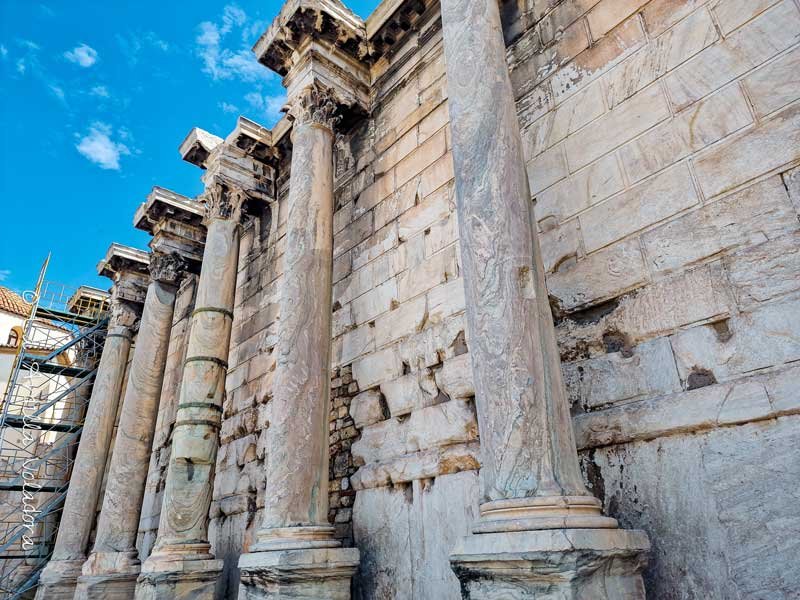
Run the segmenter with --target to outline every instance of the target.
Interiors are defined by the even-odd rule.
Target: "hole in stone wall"
[[[687,379],[687,389],[690,390],[697,389],[715,384],[717,383],[714,373],[710,370],[694,366]]]
[[[733,332],[730,328],[730,323],[729,318],[721,321],[713,323],[711,325],[715,331],[717,337],[720,342],[724,343],[730,340],[733,336]]]

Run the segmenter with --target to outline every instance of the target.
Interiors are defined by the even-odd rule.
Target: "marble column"
[[[267,434],[267,488],[263,522],[250,553],[242,556],[240,562],[244,598],[305,598],[350,599],[350,578],[359,564],[358,549],[341,547],[328,520],[328,497],[331,312],[332,304],[333,135],[337,106],[332,91],[316,83],[304,88],[290,103],[293,120],[292,149],[283,286],[281,292],[279,332],[270,425]]]
[[[152,554],[144,563],[136,590],[136,599],[185,598],[212,598],[216,581],[222,569],[222,561],[214,560],[208,540],[208,523],[222,414],[232,322],[239,247],[241,211],[246,195],[241,189],[214,182],[208,189],[206,197],[207,213],[207,234],[182,381],[157,538]]]
[[[184,266],[183,260],[178,255],[154,254],[150,260],[151,281],[148,288],[131,364],[101,510],[98,520],[95,543],[91,554],[83,566],[75,594],[76,600],[128,600],[133,596],[135,583],[140,567],[135,545],[149,456],[166,358],[177,288]]]
[[[74,485],[70,485],[63,509],[55,546],[51,560],[42,572],[36,596],[37,600],[72,600],[81,568],[86,559],[86,552],[93,523],[108,454],[111,445],[115,420],[131,343],[131,330],[138,316],[138,310],[133,304],[114,297],[111,304],[111,318],[100,362],[94,381],[81,438],[71,476]]]
[[[640,573],[649,544],[645,533],[617,530],[617,521],[602,514],[602,503],[586,490],[581,476],[531,204],[518,119],[509,75],[498,5],[484,0],[442,0],[441,4],[461,246],[472,361],[481,444],[481,475],[483,486],[479,518],[471,535],[457,546],[451,558],[466,598],[553,598],[556,588],[563,597],[620,598],[632,599],[644,597]]]

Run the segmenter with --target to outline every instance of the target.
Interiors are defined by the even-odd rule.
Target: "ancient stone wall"
[[[746,597],[753,585],[774,598],[800,585],[798,569],[763,564],[796,543],[799,523],[791,511],[797,460],[797,383],[799,290],[800,98],[800,9],[795,1],[572,0],[524,3],[506,3],[508,54],[523,130],[532,194],[584,470],[593,491],[624,526],[647,529],[655,549],[646,580],[651,598]],[[478,506],[478,441],[458,241],[445,72],[438,10],[435,6],[372,69],[373,113],[336,140],[331,410],[330,517],[339,537],[361,549],[356,599],[457,599],[461,595],[447,558],[457,538],[468,533]],[[236,598],[238,557],[252,546],[264,504],[265,436],[269,425],[284,246],[289,157],[283,155],[278,170],[278,202],[249,224],[242,235],[227,386],[209,532],[216,557],[226,560],[220,594]],[[139,540],[143,552],[152,541],[154,511]],[[157,432],[158,451],[168,451]]]
[[[784,597],[800,585],[800,571],[784,562],[796,549],[800,524],[789,497],[797,482],[797,468],[798,410],[800,279],[797,166],[800,159],[800,9],[795,1],[684,0],[536,2],[518,19],[509,52],[550,293],[557,316],[560,344],[585,471],[596,495],[625,527],[647,529],[654,549],[646,580],[651,598]]]

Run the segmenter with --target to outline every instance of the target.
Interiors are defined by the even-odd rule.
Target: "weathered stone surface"
[[[461,354],[444,362],[441,369],[436,372],[436,385],[446,394],[451,398],[468,398],[475,395],[474,386],[474,380],[472,366],[470,358],[468,354]]]
[[[360,439],[354,443],[352,448],[354,460],[359,464],[366,464],[449,444],[464,443],[477,439],[477,425],[473,403],[468,400],[452,400],[444,403],[414,411],[404,420],[393,418],[365,428]]]
[[[680,164],[592,208],[580,216],[581,227],[587,252],[591,252],[621,238],[663,220],[699,202],[689,169],[686,164]]]
[[[800,49],[795,48],[755,71],[743,80],[758,115],[764,116],[777,110],[800,97],[800,58]]]
[[[544,232],[540,237],[542,259],[545,271],[550,272],[558,269],[566,263],[574,262],[582,254],[581,245],[581,239],[578,220],[574,219],[562,225]]]
[[[784,0],[723,40],[707,48],[663,78],[673,105],[680,110],[710,93],[796,43],[800,38],[800,10],[791,2]]]
[[[748,105],[739,87],[734,85],[728,87],[681,112],[673,119],[662,123],[635,140],[625,145],[620,151],[620,156],[627,172],[633,181],[638,181],[715,142],[751,123],[752,119]]]
[[[622,175],[617,161],[614,156],[606,156],[574,174],[563,182],[549,188],[538,195],[535,206],[536,218],[540,221],[552,215],[560,222],[623,189]]]
[[[701,188],[708,199],[746,182],[761,174],[782,166],[800,158],[800,103],[795,103],[777,113],[757,127],[735,136],[714,148],[695,161],[695,170]],[[762,156],[763,160],[753,161],[752,156]]]
[[[373,387],[381,382],[390,380],[402,374],[403,370],[402,362],[396,348],[391,347],[364,357],[353,363],[353,376],[357,383],[360,389],[365,390]]]
[[[648,597],[658,598],[681,597],[729,598],[742,597],[784,598],[793,594],[800,584],[800,571],[790,557],[799,551],[800,525],[794,501],[798,456],[798,415],[767,422],[713,430],[699,435],[665,437],[657,440],[595,450],[593,460],[605,490],[605,504],[625,525],[645,529],[653,541],[654,562],[645,575]],[[681,518],[673,518],[676,502],[680,503]],[[663,482],[670,482],[668,493]]]
[[[448,558],[450,551],[460,537],[467,534],[472,523],[477,516],[478,476],[473,472],[442,476],[397,487],[382,487],[361,491],[356,497],[353,514],[355,539],[362,553],[361,569],[357,578],[357,598],[380,600],[384,598],[415,600],[437,599],[456,600],[460,597],[459,584],[450,567]]]
[[[724,251],[760,243],[798,229],[800,225],[790,204],[784,187],[779,177],[772,177],[732,195],[706,205],[644,234],[642,240],[649,264],[657,271],[671,271]]]
[[[774,418],[784,415],[800,413],[800,402],[793,388],[800,373],[800,368],[793,366],[774,372],[678,393],[659,398],[650,399],[577,416],[574,420],[578,448],[583,449],[657,439]]]
[[[378,422],[385,418],[383,411],[380,391],[375,390],[369,390],[354,397],[350,406],[350,414],[356,426],[360,429]]]
[[[574,265],[562,268],[548,278],[548,291],[558,301],[559,310],[570,311],[582,306],[618,296],[644,283],[648,277],[638,239],[631,239],[613,245],[591,254]]]
[[[738,305],[745,309],[800,289],[800,233],[796,231],[789,234],[752,246],[736,251],[725,258],[724,262]]]
[[[570,393],[570,401],[586,410],[621,401],[630,401],[639,398],[670,393],[681,390],[681,384],[670,344],[667,338],[659,338],[637,346],[630,350],[624,350],[588,360],[565,364],[564,369],[567,386]]]
[[[437,401],[438,391],[433,375],[428,368],[421,371],[411,373],[391,381],[382,383],[380,387],[392,417],[397,417],[409,414],[413,411],[434,405]]]
[[[712,325],[697,327],[682,331],[675,335],[672,342],[678,367],[683,379],[687,379],[692,371],[705,370],[712,372],[718,381],[726,380],[740,374],[800,359],[800,323],[796,317],[800,308],[800,302],[791,300],[785,302],[767,305],[748,313],[741,313],[730,318],[722,336],[719,328]]]

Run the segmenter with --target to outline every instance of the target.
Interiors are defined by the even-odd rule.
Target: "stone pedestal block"
[[[40,600],[73,600],[78,578],[81,574],[81,569],[85,559],[52,561],[47,564],[40,577],[36,598]]]
[[[611,529],[551,529],[545,530],[470,535],[459,542],[450,557],[451,565],[461,584],[463,599],[469,600],[645,600],[645,590],[641,574],[647,562],[647,555],[650,547],[647,535],[643,531]]]
[[[355,548],[315,548],[260,552],[243,555],[240,559],[241,580],[238,600],[350,600],[351,580],[358,567],[359,561],[359,551]]]
[[[215,590],[223,568],[223,561],[214,559],[188,560],[179,555],[159,554],[148,559],[144,564],[136,585],[135,600],[214,600]]]
[[[131,600],[134,595],[137,579],[140,569],[140,564],[136,551],[127,552],[104,552],[92,553],[87,561],[83,564],[82,574],[78,579],[74,600]]]

